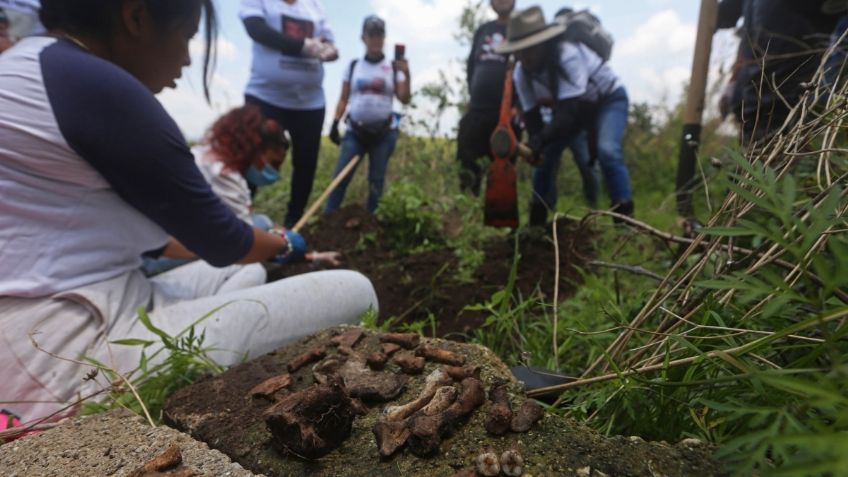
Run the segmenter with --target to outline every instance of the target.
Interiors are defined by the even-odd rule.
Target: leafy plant
[[[213,310],[196,321],[175,336],[171,336],[154,325],[143,307],[138,310],[138,318],[146,329],[157,336],[159,341],[135,339],[127,339],[112,341],[113,345],[137,347],[141,347],[141,356],[138,368],[127,377],[123,378],[103,364],[90,358],[86,359],[103,371],[110,384],[107,398],[99,402],[86,402],[83,407],[82,414],[92,414],[119,408],[129,409],[139,415],[146,414],[156,421],[161,420],[161,410],[167,398],[177,390],[194,382],[202,376],[220,374],[226,369],[210,358],[209,353],[214,349],[204,346],[205,332],[197,333],[196,327],[227,305],[226,304]]]
[[[401,253],[408,253],[438,248],[444,245],[441,224],[441,216],[435,208],[433,202],[421,188],[412,182],[403,181],[393,185],[382,199],[376,213],[377,218],[383,225],[389,242],[393,249]]]

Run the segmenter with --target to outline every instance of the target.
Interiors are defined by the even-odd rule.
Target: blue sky
[[[700,3],[696,0],[596,0],[571,3],[551,0],[533,1],[517,0],[517,9],[539,4],[549,17],[562,6],[592,9],[616,38],[611,65],[621,76],[633,100],[665,104],[677,100],[688,77]],[[387,54],[395,42],[406,43],[415,88],[438,77],[438,70],[458,72],[468,51],[457,44],[453,37],[463,0],[323,0],[329,21],[335,32],[341,60],[326,64],[324,86],[329,111],[334,110],[339,94],[343,69],[354,58],[364,53],[360,38],[361,21],[366,16],[375,12],[387,21]],[[219,40],[219,56],[211,108],[203,99],[199,73],[195,66],[186,71],[177,89],[163,92],[159,98],[190,139],[197,139],[218,114],[241,104],[244,86],[248,78],[251,58],[251,43],[238,20],[238,0],[218,0],[222,34]],[[732,40],[728,34],[716,37],[717,56],[722,57],[732,50]],[[202,45],[196,40],[192,47],[196,64],[200,63]],[[455,118],[445,118],[449,124]]]

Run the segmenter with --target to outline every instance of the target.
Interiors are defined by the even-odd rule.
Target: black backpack
[[[613,37],[607,30],[603,28],[599,19],[593,14],[587,10],[564,12],[554,19],[566,27],[563,37],[564,41],[569,41],[581,43],[590,48],[606,62],[610,59],[614,43]]]

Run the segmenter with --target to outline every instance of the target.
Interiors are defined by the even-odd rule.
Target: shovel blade
[[[517,179],[515,165],[506,158],[496,158],[490,165],[485,196],[484,223],[488,226],[504,228],[517,228],[519,223],[517,196]]]

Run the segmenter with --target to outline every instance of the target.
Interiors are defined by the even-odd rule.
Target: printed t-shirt
[[[317,59],[287,55],[266,46],[254,42],[251,75],[246,89],[246,93],[272,105],[282,108],[298,110],[306,110],[319,109],[325,107],[325,98],[322,86],[324,75],[322,63]],[[318,0],[297,0],[291,5],[282,0],[242,0],[239,13],[241,20],[252,17],[262,17],[273,30],[298,39],[313,38],[334,42],[334,35],[326,20],[324,8]]]

